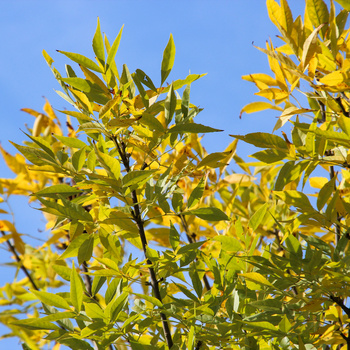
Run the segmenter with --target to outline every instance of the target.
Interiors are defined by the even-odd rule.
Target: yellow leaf
[[[277,105],[278,104],[282,102],[286,99],[287,99],[289,95],[288,92],[285,91],[277,88],[267,88],[269,89],[264,89],[254,94],[256,95],[267,98],[268,99],[271,101],[274,100],[276,100]]]
[[[249,273],[244,273],[239,275],[244,277],[244,278],[260,285],[264,285],[270,287],[274,287],[264,276],[259,273],[255,272],[247,272]]]
[[[284,110],[282,108],[271,104],[267,102],[253,102],[243,107],[240,113],[240,117],[244,112],[250,114],[248,113],[252,113],[268,109],[278,110],[280,111]]]
[[[309,63],[316,53],[318,53],[322,52],[321,48],[320,47],[317,43],[318,39],[318,34],[321,29],[324,25],[325,24],[322,24],[316,28],[308,37],[305,41],[303,47],[303,53],[301,61],[302,68],[305,69]]]
[[[313,178],[309,178],[309,182],[311,187],[321,189],[329,180],[327,178],[323,177],[311,177]]]
[[[336,86],[344,82],[348,82],[350,79],[350,73],[342,71],[336,71],[326,75],[320,79],[320,82],[323,84],[331,86]]]
[[[252,176],[244,174],[232,174],[227,176],[222,180],[230,184],[241,184],[241,185],[245,184],[249,184],[254,181],[256,180],[256,178]]]
[[[15,174],[19,174],[22,173],[26,174],[28,173],[26,164],[25,159],[21,154],[17,154],[13,156],[3,149],[3,148],[0,143],[0,151],[7,165]]]
[[[253,74],[242,76],[242,79],[245,80],[256,83],[257,82],[261,82],[269,86],[278,86],[278,85],[275,79],[270,76],[266,74],[260,73],[255,73],[257,74]]]

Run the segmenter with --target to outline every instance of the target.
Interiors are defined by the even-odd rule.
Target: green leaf
[[[73,154],[72,159],[72,164],[75,170],[78,172],[81,170],[85,163],[86,157],[86,151],[84,147]]]
[[[77,188],[64,184],[58,184],[60,185],[55,185],[48,187],[45,188],[33,194],[32,195],[32,196],[41,197],[58,198],[59,194],[61,196],[67,197],[81,194],[82,192],[83,191],[77,189]]]
[[[82,305],[83,299],[83,290],[79,275],[78,274],[75,268],[74,261],[72,263],[72,267],[70,281],[70,296],[72,304],[74,307],[77,313],[80,313]]]
[[[189,350],[193,350],[195,341],[195,328],[193,325],[190,327],[190,331],[188,335],[187,348]]]
[[[105,313],[109,313],[111,320],[113,323],[116,319],[117,321],[118,316],[128,302],[128,294],[127,292],[123,292],[114,302],[109,304],[107,308],[106,307]],[[109,309],[106,309],[108,308],[109,306]]]
[[[178,250],[178,254],[180,255],[190,251],[197,251],[199,247],[205,243],[207,241],[201,241],[199,242],[191,243],[183,246]]]
[[[67,137],[58,135],[54,135],[55,138],[61,141],[64,145],[69,147],[72,148],[76,148],[80,149],[88,146],[87,145],[82,141],[76,138],[71,137]]]
[[[43,321],[37,318],[33,318],[29,319],[26,319],[12,322],[9,324],[14,325],[23,328],[33,330],[57,330],[60,328],[59,327],[52,323],[47,321]]]
[[[302,259],[302,252],[301,245],[298,239],[292,235],[288,235],[285,240],[286,245],[289,252],[295,255],[300,259]]]
[[[188,123],[184,124],[178,124],[167,131],[170,133],[203,133],[216,132],[223,131],[223,130],[212,128],[211,127],[200,124],[191,123]]]
[[[59,110],[58,111],[64,114],[72,116],[78,120],[83,121],[89,121],[93,120],[89,115],[79,112],[75,111]],[[76,140],[75,138],[69,137],[67,138],[69,139]],[[72,146],[76,148],[80,148],[82,147],[78,147]],[[62,135],[62,139],[63,138],[66,138],[64,137]],[[61,137],[61,136],[57,135],[60,137]],[[79,140],[78,140],[78,141],[82,142]]]
[[[288,148],[285,140],[278,136],[272,134],[260,132],[256,132],[258,133],[251,133],[243,136],[239,135],[229,135],[231,136],[260,148],[269,148],[276,149],[283,152],[288,152]]]
[[[321,25],[329,22],[329,14],[327,6],[323,0],[306,0],[306,9],[308,13],[310,19],[312,23],[315,28],[319,27]],[[323,27],[322,31],[323,35],[324,35],[327,29],[327,27]]]
[[[93,42],[92,44],[93,50],[98,60],[101,64],[103,67],[105,63],[105,51],[103,43],[103,39],[102,34],[100,28],[100,22],[98,17],[97,22],[97,27],[93,38]]]
[[[156,170],[139,170],[134,171],[131,171],[124,176],[123,179],[123,187],[126,187],[131,186],[146,180],[153,175],[154,172],[156,172]]]
[[[69,267],[60,265],[51,265],[52,269],[61,277],[65,280],[70,282],[71,270]]]
[[[106,281],[106,278],[104,277],[96,276],[95,278],[94,276],[92,287],[92,291],[91,289],[92,296],[95,296],[101,288]]]
[[[294,206],[298,208],[304,212],[313,212],[315,211],[312,206],[307,196],[303,193],[298,191],[292,190],[286,190],[282,191],[273,191],[273,194],[278,198],[284,201],[286,204]]]
[[[107,69],[109,68],[114,60],[116,54],[119,46],[123,29],[124,25],[123,25],[120,30],[109,51],[107,59]]]
[[[105,317],[104,313],[100,306],[98,304],[94,303],[85,303],[84,301],[84,308],[87,315],[89,317],[93,319],[104,319]],[[95,278],[97,278],[96,276]]]
[[[242,250],[242,247],[238,239],[232,236],[217,235],[212,238],[213,241],[217,241],[221,243],[222,251],[224,251],[237,252]]]
[[[179,89],[185,85],[190,84],[194,81],[206,75],[207,74],[190,74],[184,79],[180,79],[173,82],[173,88],[174,90],[178,90]],[[170,86],[166,86],[162,92],[162,93],[166,93],[170,90]]]
[[[287,184],[300,178],[302,173],[304,170],[309,164],[309,162],[304,162],[302,161],[296,164],[295,163],[294,161],[289,161],[284,164],[280,171],[275,184],[275,190],[283,190],[283,189]]]
[[[34,164],[39,166],[50,165],[57,165],[57,161],[45,152],[36,148],[18,145],[10,141],[10,143],[16,147],[18,151],[22,153],[28,161],[29,161]]]
[[[139,80],[139,81],[152,90],[157,93],[157,89],[148,75],[140,69],[136,69],[136,74]]]
[[[94,242],[94,238],[92,234],[90,234],[86,240],[82,243],[78,250],[78,260],[79,264],[83,264],[85,262],[90,260],[92,256],[93,252]]]
[[[70,307],[66,300],[60,296],[55,294],[42,291],[31,290],[31,294],[32,293],[42,302],[48,305],[64,309],[66,309],[70,310]]]
[[[332,179],[323,186],[319,192],[317,199],[317,207],[319,211],[320,211],[331,197],[333,192],[335,191],[335,185],[336,177],[333,177]]]
[[[180,284],[173,282],[180,290],[183,294],[184,294],[190,299],[199,304],[200,303],[197,297],[186,288]]]
[[[162,302],[157,299],[157,298],[142,294],[134,293],[133,294],[141,299],[143,299],[150,302],[152,304],[161,308],[163,307],[163,306]]]
[[[183,115],[183,119],[186,119],[188,116],[189,111],[190,93],[190,84],[188,84],[184,90],[183,92],[181,104],[181,110]]]
[[[178,247],[180,239],[179,233],[177,231],[175,227],[171,222],[170,225],[170,230],[169,237],[170,243],[174,251]]]
[[[198,297],[199,298],[203,297],[202,296],[203,290],[203,286],[198,273],[196,269],[195,263],[191,263],[191,267],[189,271],[189,275],[192,281],[192,283]]]
[[[58,216],[62,216],[67,218],[92,222],[93,220],[91,215],[83,206],[61,197],[61,201],[63,202],[63,206],[54,201],[45,200],[41,197],[39,197],[40,202],[45,206],[39,210],[41,210]]]
[[[120,279],[114,278],[109,284],[105,294],[105,300],[106,304],[109,304],[112,300],[116,293],[118,288],[122,282],[122,280]],[[113,269],[116,269],[118,272],[118,265]]]
[[[170,89],[165,100],[164,105],[164,112],[166,124],[169,125],[173,117],[173,113],[174,114],[177,102],[176,101],[176,96],[173,88],[173,84],[171,84]]]
[[[67,346],[75,350],[94,350],[94,348],[87,342],[83,340],[72,338],[74,337],[69,337],[71,338],[60,338],[59,343]]]
[[[280,323],[279,324],[279,329],[283,332],[287,334],[288,334],[292,326],[287,316],[288,315],[284,315]]]
[[[155,117],[154,116],[147,113],[147,110],[138,121],[143,125],[147,126],[150,130],[164,133],[164,128],[160,121]]]
[[[191,193],[188,200],[187,205],[187,206],[189,209],[193,206],[194,206],[201,201],[199,200],[202,198],[204,191],[205,185],[205,181],[204,176],[200,181],[196,187]]]
[[[186,215],[195,215],[200,218],[204,220],[210,221],[214,221],[229,220],[228,216],[218,208],[214,207],[202,207],[204,208],[200,208],[193,210],[186,211],[181,214]]]
[[[207,155],[198,163],[197,168],[201,168],[202,167],[207,166],[211,168],[215,168],[220,167],[227,165],[227,163],[224,163],[220,161],[224,159],[232,152],[216,152]]]
[[[267,150],[260,151],[255,153],[250,156],[251,157],[255,158],[265,163],[270,164],[280,161],[286,158],[287,156],[287,152],[284,152],[277,149],[265,149]]]
[[[80,54],[68,52],[57,50],[58,52],[63,54],[73,61],[85,67],[98,72],[101,73],[105,72],[103,70],[103,69],[98,66],[95,62],[84,56]]]
[[[118,180],[120,178],[121,172],[121,168],[119,160],[105,153],[98,151],[96,147],[96,154],[99,161],[103,168],[107,171],[109,175]]]
[[[92,88],[92,84],[86,80],[78,77],[74,77],[72,78],[62,78],[61,80],[72,87],[82,91],[85,92],[91,92]]]
[[[77,237],[70,243],[68,247],[63,253],[60,257],[60,260],[66,259],[68,258],[77,257],[79,249],[86,240],[89,240],[90,236],[89,234],[81,234],[81,235]]]
[[[266,203],[258,209],[253,215],[250,219],[248,225],[251,229],[252,227],[253,233],[258,228],[264,217],[266,213],[269,203]]]
[[[170,34],[170,37],[166,47],[163,53],[163,57],[161,65],[161,84],[162,86],[166,79],[169,75],[172,69],[174,63],[175,55],[176,50],[172,34]]]

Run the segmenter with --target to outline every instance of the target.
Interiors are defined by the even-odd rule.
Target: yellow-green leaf
[[[77,313],[80,313],[83,299],[83,289],[81,283],[80,278],[75,268],[75,265],[73,260],[72,265],[72,267],[70,281],[70,296],[72,304],[74,307]]]
[[[95,62],[88,58],[80,54],[68,52],[57,50],[59,52],[63,54],[69,58],[73,61],[85,67],[98,72],[101,73],[103,73],[103,69],[98,66]]]
[[[255,272],[247,272],[249,273],[244,273],[239,275],[242,276],[246,279],[258,284],[274,288],[273,284],[270,283],[262,274]]]
[[[253,215],[250,219],[248,225],[254,231],[258,228],[264,217],[266,213],[267,209],[269,205],[270,204],[266,203],[258,209]]]
[[[161,85],[164,85],[163,84],[170,73],[172,69],[174,63],[175,55],[176,50],[172,34],[170,34],[170,37],[166,47],[163,53],[163,57],[161,67]]]
[[[97,27],[94,35],[93,40],[92,46],[95,54],[100,63],[104,66],[105,62],[105,52],[103,43],[103,39],[100,27],[100,22],[98,17],[97,22]]]
[[[216,241],[221,243],[222,251],[228,252],[228,251],[232,252],[236,252],[235,253],[242,250],[242,247],[238,239],[232,236],[218,235],[212,238],[213,241]]]
[[[107,62],[107,69],[109,68],[114,60],[116,54],[119,47],[120,42],[123,29],[124,25],[123,25],[120,30],[110,49],[108,53]]]
[[[70,308],[69,304],[68,303],[65,299],[60,296],[55,294],[42,291],[32,290],[30,291],[42,302],[47,305],[69,310]]]

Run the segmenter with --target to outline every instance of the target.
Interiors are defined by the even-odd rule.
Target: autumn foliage
[[[264,48],[257,48],[267,56],[271,74],[253,73],[242,77],[257,86],[257,101],[242,107],[241,115],[271,108],[279,117],[272,133],[254,133],[232,136],[232,142],[221,152],[208,154],[201,143],[202,134],[222,131],[198,122],[200,109],[190,102],[190,92],[201,74],[192,74],[167,84],[175,59],[175,45],[171,35],[163,54],[159,86],[140,68],[131,74],[126,65],[117,68],[115,60],[123,28],[112,44],[101,33],[99,21],[93,40],[94,61],[77,53],[58,51],[70,60],[65,76],[56,70],[53,59],[43,50],[43,55],[61,87],[60,94],[72,108],[60,112],[67,118],[64,128],[49,102],[45,104],[43,112],[23,109],[36,118],[33,127],[27,130],[25,145],[14,144],[19,153],[14,156],[0,149],[6,164],[17,175],[12,179],[0,179],[1,199],[1,243],[11,251],[20,277],[0,288],[0,304],[8,307],[0,313],[0,322],[10,330],[7,335],[19,338],[24,349],[39,350],[48,345],[57,350],[63,345],[73,349],[267,349],[350,349],[349,272],[350,168],[350,38],[346,28],[349,6],[346,1],[339,1],[344,8],[337,11],[333,1],[307,0],[304,17],[293,17],[286,0],[267,0],[268,15],[280,32],[278,45],[269,40]],[[7,205],[9,198],[16,195],[27,196],[30,202],[35,201],[46,219],[47,241],[39,246],[30,246],[11,221]],[[261,149],[251,156],[255,160],[248,164],[237,153],[237,143],[243,141]],[[234,162],[242,171],[233,172],[229,163]]]

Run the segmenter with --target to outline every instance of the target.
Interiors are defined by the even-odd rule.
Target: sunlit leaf
[[[170,37],[166,47],[163,53],[163,57],[161,67],[161,85],[164,85],[163,84],[170,73],[172,69],[174,63],[175,57],[175,53],[176,51],[174,42],[172,34],[170,34]]]

